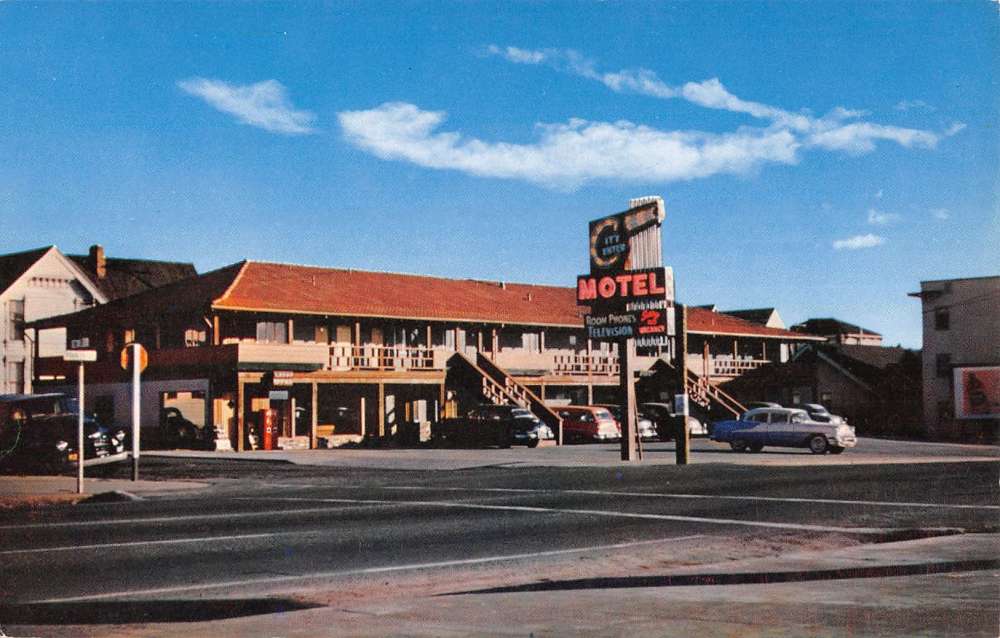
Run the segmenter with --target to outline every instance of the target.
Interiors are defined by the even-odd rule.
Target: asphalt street
[[[998,531],[997,465],[991,462],[771,467],[731,465],[582,467],[489,467],[450,471],[386,471],[299,466],[256,461],[149,458],[143,466],[147,478],[214,477],[212,488],[136,501],[59,506],[0,515],[0,626],[93,624],[98,613],[102,622],[130,623],[192,621],[289,611],[320,604],[321,593],[419,578],[437,593],[595,579],[588,588],[599,587],[602,577],[635,578],[637,569],[659,566],[695,565],[777,556],[791,548],[838,548],[903,541],[908,539]],[[469,570],[506,569],[503,579],[469,579]],[[952,561],[944,571],[995,569],[989,565]],[[601,558],[581,573],[579,565],[596,557]]]

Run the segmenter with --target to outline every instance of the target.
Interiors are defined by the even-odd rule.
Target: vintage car
[[[488,404],[480,406],[470,411],[465,417],[448,419],[432,425],[432,441],[439,445],[494,445],[505,448],[514,443],[524,444],[530,447],[535,447],[543,440],[550,440],[555,438],[553,431],[528,410],[517,406]]]
[[[61,472],[75,467],[79,458],[78,443],[78,409],[76,401],[58,393],[29,395],[0,395],[0,468],[22,471],[48,471]],[[87,415],[84,420],[84,467],[112,464],[125,461],[128,457],[125,447],[126,431],[121,429],[112,432]]]
[[[856,445],[855,429],[843,423],[826,423],[812,420],[805,410],[794,408],[756,408],[746,412],[738,420],[720,421],[714,424],[711,437],[715,441],[728,442],[734,451],[745,451],[758,452],[766,446],[809,448],[814,454],[841,454],[845,449]]]
[[[652,419],[640,411],[637,411],[637,436],[644,441],[650,441],[657,440],[658,436],[658,432]],[[596,404],[596,407],[604,407],[613,415],[620,425],[623,421],[623,415],[622,407],[617,404]]]
[[[597,441],[601,442],[618,441],[621,437],[621,431],[620,424],[606,408],[594,406],[563,406],[555,409],[562,420],[563,436],[564,442]]]
[[[212,451],[216,446],[216,431],[211,425],[200,426],[185,417],[179,409],[174,407],[166,407],[161,410],[160,424],[161,428],[161,438],[166,445],[173,447],[207,450]]]
[[[649,402],[640,404],[639,410],[653,421],[661,441],[666,441],[674,439],[674,423],[675,415],[673,405],[668,403]],[[689,415],[686,420],[689,436],[707,436],[708,432],[704,424],[696,417]]]
[[[827,408],[820,404],[808,403],[802,405],[802,408],[807,411],[812,420],[827,423],[846,423],[846,419],[838,415],[834,415],[829,412]]]

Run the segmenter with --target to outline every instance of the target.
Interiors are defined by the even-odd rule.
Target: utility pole
[[[688,465],[690,446],[689,431],[687,426],[688,408],[687,375],[686,355],[688,346],[687,339],[687,313],[686,306],[677,303],[675,313],[677,349],[675,355],[675,368],[677,372],[677,392],[674,398],[676,465]]]

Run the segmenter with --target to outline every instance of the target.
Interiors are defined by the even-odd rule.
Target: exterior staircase
[[[733,397],[714,384],[706,378],[687,368],[686,389],[690,401],[707,412],[720,411],[737,417],[746,411],[746,407]],[[676,369],[671,362],[661,356],[650,368],[650,374],[647,378],[665,374],[676,375]]]
[[[449,368],[459,368],[478,384],[478,390],[484,399],[494,404],[507,404],[516,405],[530,411],[559,435],[561,418],[536,395],[481,353],[477,353],[475,362],[463,353],[457,352],[448,361]]]

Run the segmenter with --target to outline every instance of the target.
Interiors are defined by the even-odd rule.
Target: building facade
[[[923,338],[922,367],[924,420],[930,432],[938,436],[966,436],[985,433],[995,438],[999,413],[991,406],[1000,406],[1000,386],[990,383],[983,390],[983,400],[987,406],[981,418],[962,418],[961,410],[956,410],[956,375],[965,370],[978,369],[987,370],[1000,366],[1000,276],[922,281],[919,292],[909,294],[921,300]]]
[[[65,328],[69,339],[98,349],[100,361],[88,367],[88,406],[105,421],[127,423],[131,411],[127,375],[119,366],[119,353],[127,342],[140,342],[149,350],[149,366],[143,376],[142,425],[154,429],[164,410],[175,409],[196,424],[216,427],[224,444],[243,450],[250,430],[269,417],[280,431],[283,446],[313,447],[395,437],[483,402],[521,404],[555,426],[554,404],[618,403],[619,369],[616,347],[587,340],[574,288],[443,278],[246,261],[84,311],[39,322],[38,328]],[[707,400],[720,383],[792,350],[796,343],[818,338],[761,326],[718,313],[693,308],[688,318],[690,382]],[[39,371],[72,379],[75,371],[54,359],[39,359]],[[638,362],[639,371],[649,371],[661,359],[658,352],[642,352]],[[674,390],[654,386],[645,396],[662,400]]]
[[[0,324],[0,393],[23,393],[32,391],[32,381],[35,376],[33,362],[36,356],[46,358],[61,357],[67,345],[65,328],[56,328],[37,332],[26,328],[26,324],[47,317],[64,314],[122,297],[173,281],[196,275],[193,265],[181,263],[107,258],[102,247],[95,244],[87,255],[65,255],[55,246],[0,256],[0,310],[3,320]]]

